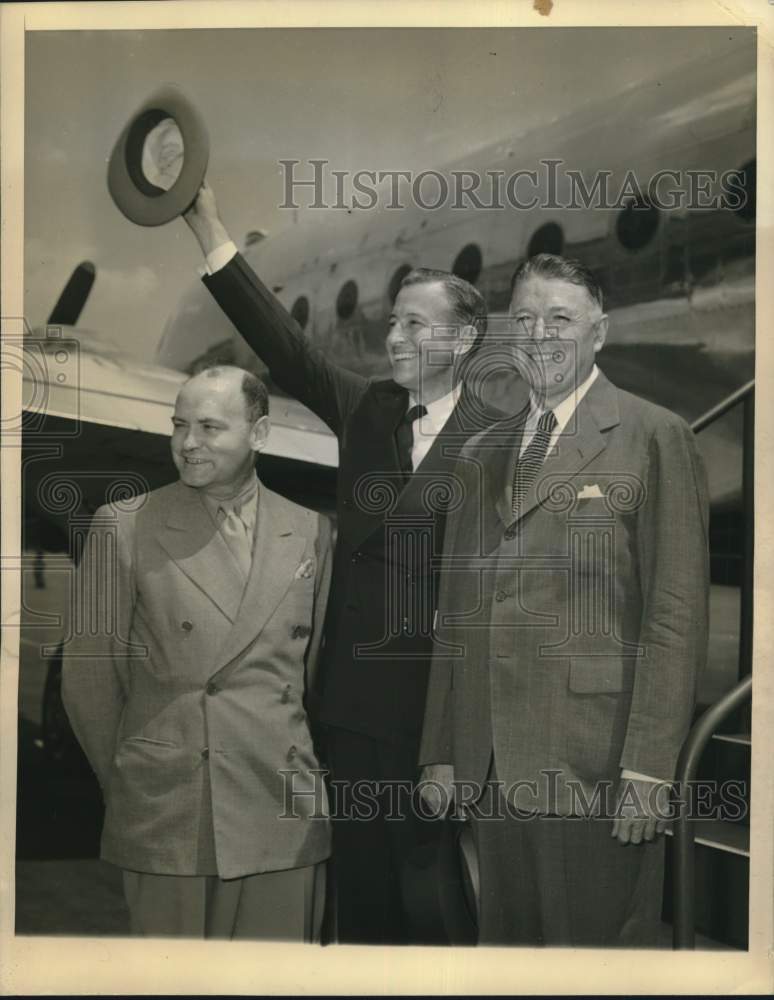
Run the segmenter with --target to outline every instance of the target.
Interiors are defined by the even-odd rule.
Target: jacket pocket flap
[[[633,688],[635,664],[632,658],[603,657],[571,658],[569,674],[569,689],[577,693],[619,693]]]

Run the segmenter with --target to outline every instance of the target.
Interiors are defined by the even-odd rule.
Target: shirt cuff
[[[621,779],[629,779],[645,781],[653,783],[666,784],[671,784],[671,782],[666,781],[663,779],[650,776],[626,769],[622,769],[621,774]]]
[[[228,264],[238,252],[236,245],[232,241],[229,241],[217,247],[206,256],[204,267],[199,269],[200,276],[213,274],[220,270]]]

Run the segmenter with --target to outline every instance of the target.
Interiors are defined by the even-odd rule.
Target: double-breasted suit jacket
[[[391,380],[371,381],[328,362],[323,352],[307,342],[300,328],[239,255],[204,281],[232,322],[270,371],[276,384],[321,416],[339,440],[339,471],[337,497],[338,530],[331,593],[325,631],[321,720],[325,723],[418,751],[432,642],[432,621],[437,598],[437,560],[441,554],[447,506],[454,502],[453,469],[461,445],[503,413],[467,404],[465,392],[417,470],[404,486],[394,432],[410,405],[407,391]]]
[[[420,761],[454,763],[456,780],[484,783],[493,750],[497,776],[508,788],[522,782],[513,799],[519,807],[545,813],[569,814],[598,809],[594,794],[617,784],[622,769],[667,780],[673,777],[677,757],[691,720],[697,675],[706,655],[708,600],[708,505],[705,478],[691,431],[680,417],[616,388],[600,373],[545,461],[516,518],[511,509],[510,492],[522,428],[505,421],[476,437],[462,452],[458,470],[466,500],[450,517],[439,607],[438,641],[434,653]]]
[[[312,865],[329,855],[329,830],[324,792],[306,718],[305,691],[313,683],[330,574],[330,527],[326,519],[260,487],[251,573],[244,589],[230,551],[197,491],[178,482],[129,501],[101,507],[95,514],[78,569],[74,636],[65,645],[63,696],[74,729],[102,786],[106,808],[101,857],[124,868],[157,874],[238,876]],[[290,789],[316,793],[288,798]]]

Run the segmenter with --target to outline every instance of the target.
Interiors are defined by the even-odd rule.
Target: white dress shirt
[[[412,426],[413,435],[412,458],[412,467],[415,471],[431,448],[437,436],[449,418],[458,401],[461,389],[459,383],[448,393],[439,399],[425,405],[427,413],[423,416],[414,420]],[[413,395],[409,394],[409,409],[418,403]]]
[[[599,375],[599,370],[595,363],[591,372],[581,385],[573,390],[552,409],[556,420],[556,425],[549,441],[549,453],[556,445],[558,440],[573,416],[577,407]],[[535,396],[530,395],[530,411],[525,422],[523,435],[520,450],[520,456],[529,445],[537,429],[538,421],[547,408],[540,408],[538,401]]]
[[[209,274],[213,274],[223,268],[237,254],[238,250],[235,244],[231,241],[225,242],[206,255],[205,262],[204,273]]]

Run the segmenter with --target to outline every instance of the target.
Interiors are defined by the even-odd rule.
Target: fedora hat
[[[413,941],[430,944],[475,945],[478,937],[477,923],[479,884],[477,856],[469,823],[451,817],[438,822],[437,836],[431,841],[415,847],[408,856],[401,873],[401,885],[403,905],[411,929]]]
[[[143,226],[157,226],[169,222],[188,209],[195,199],[206,172],[209,154],[209,136],[201,115],[176,87],[166,86],[148,98],[132,116],[113,147],[108,168],[108,189],[115,204],[130,221]]]

